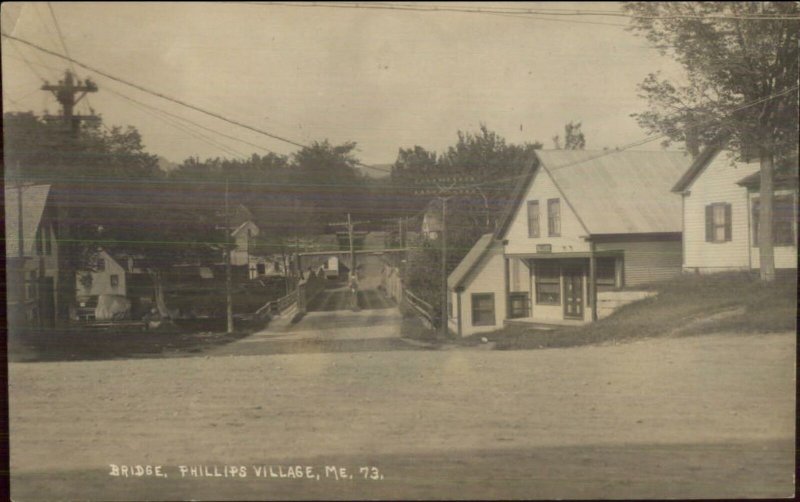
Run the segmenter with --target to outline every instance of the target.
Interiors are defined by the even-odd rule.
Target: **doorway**
[[[584,315],[583,286],[583,268],[579,266],[564,266],[562,270],[564,282],[564,319],[583,319]]]

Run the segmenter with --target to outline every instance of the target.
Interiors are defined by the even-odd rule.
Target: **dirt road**
[[[354,352],[396,350],[415,350],[419,348],[400,340],[401,314],[396,306],[377,290],[359,291],[357,297],[358,309],[354,311],[352,307],[352,294],[347,287],[326,289],[309,304],[309,311],[299,322],[291,324],[271,325],[266,329],[230,344],[208,351],[208,356],[286,354],[332,352]]]
[[[368,352],[26,364],[10,364],[10,411],[12,494],[15,500],[90,499],[125,500],[139,499],[432,498],[500,498],[785,497],[793,494],[795,362],[795,335],[718,335],[641,341],[624,345],[509,352],[473,350]],[[169,478],[122,478],[109,475],[111,464],[159,464]],[[213,475],[229,466],[244,466],[248,477],[181,477],[180,465],[202,466]],[[310,467],[321,479],[288,477],[288,467]],[[326,466],[344,467],[355,477],[336,480]],[[271,466],[276,477],[257,477],[256,466]]]

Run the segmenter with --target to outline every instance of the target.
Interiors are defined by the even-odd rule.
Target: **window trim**
[[[551,237],[560,237],[561,233],[561,221],[560,198],[552,198],[547,200],[548,236]],[[552,210],[557,207],[557,212]]]
[[[541,236],[540,219],[540,205],[538,200],[527,200],[528,238],[538,238]],[[531,210],[533,208],[535,208],[535,218],[532,219]],[[533,222],[535,222],[535,226],[530,225]]]
[[[109,281],[110,287],[114,288],[119,287],[119,275],[117,274],[110,274],[109,277]]]
[[[732,241],[732,207],[730,203],[724,202],[718,202],[705,205],[705,242],[714,244],[718,244]],[[717,208],[722,208],[722,222],[717,224],[714,220]],[[717,230],[721,228],[724,235],[722,239],[717,239]]]
[[[796,211],[797,201],[794,194],[782,193],[773,195],[773,216],[772,225],[773,247],[792,247],[796,246],[797,238],[797,232]],[[785,235],[775,231],[776,224],[781,222],[776,221],[778,213],[776,210],[777,200],[788,201],[792,207],[792,215],[791,232],[785,241],[778,242],[778,235]],[[758,232],[759,226],[759,217],[760,197],[756,196],[751,198],[751,225],[752,229],[751,234],[751,245],[754,249],[759,247],[759,236]]]
[[[512,319],[530,317],[531,313],[531,301],[530,296],[528,291],[515,291],[509,293],[509,308],[508,317]],[[524,301],[522,315],[515,315],[516,313],[513,307],[515,298]]]
[[[545,282],[542,284],[558,284],[558,297],[556,301],[544,301],[540,300],[540,293],[539,288],[542,278],[540,271],[543,264],[542,262],[537,262],[535,266],[534,293],[536,305],[543,305],[558,306],[562,304],[562,275],[561,265],[558,263],[547,264],[554,268],[557,272],[556,282],[549,278],[550,282]]]
[[[494,293],[472,293],[470,298],[471,302],[471,320],[472,326],[496,326],[496,311],[495,297]],[[491,299],[491,322],[487,321],[476,321],[476,299],[481,297],[486,297]]]

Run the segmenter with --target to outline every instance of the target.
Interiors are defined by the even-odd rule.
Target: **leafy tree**
[[[59,317],[64,320],[75,297],[75,277],[78,270],[93,268],[100,248],[114,254],[126,254],[139,257],[139,264],[149,271],[154,280],[155,295],[159,309],[167,316],[167,309],[163,301],[162,275],[165,270],[178,261],[218,255],[220,242],[213,242],[219,235],[210,214],[199,213],[194,206],[183,202],[158,166],[158,157],[146,152],[138,132],[133,128],[105,127],[99,122],[83,124],[76,137],[66,133],[60,124],[49,123],[30,113],[11,113],[4,116],[5,165],[12,168],[6,171],[6,180],[50,184],[57,211],[59,258]]]
[[[746,159],[752,153],[760,162],[759,254],[761,279],[769,281],[775,277],[772,239],[773,173],[775,164],[796,155],[798,130],[798,34],[800,30],[800,5],[796,2],[633,2],[624,4],[625,11],[632,15],[632,30],[643,35],[664,54],[670,54],[687,69],[688,81],[684,83],[672,82],[652,73],[639,87],[649,103],[649,109],[635,117],[650,132],[666,133],[669,141],[685,141],[689,150],[696,153],[700,146],[725,138],[733,149]]]
[[[564,144],[563,149],[570,150],[583,150],[585,147],[585,137],[581,130],[581,122],[574,123],[571,121],[565,125],[564,140]],[[556,135],[552,138],[553,140],[555,149],[562,149],[561,140],[560,135]]]
[[[363,204],[366,182],[366,177],[357,168],[359,161],[354,154],[356,142],[349,142],[334,146],[325,140],[316,142],[299,150],[292,155],[292,163],[293,181],[297,187],[291,191],[305,204],[314,208],[319,222],[325,224],[342,221],[346,212],[361,216],[369,211]]]
[[[441,212],[441,204],[433,199],[439,191],[436,184],[447,190],[449,186],[446,217],[447,251],[447,274],[454,269],[481,235],[492,231],[507,202],[509,192],[517,181],[522,168],[530,162],[533,150],[541,148],[541,143],[507,144],[504,138],[482,124],[476,133],[458,131],[458,141],[439,157],[419,146],[412,149],[400,150],[393,174],[399,192],[404,190],[408,198],[415,197],[413,207],[436,213]],[[409,256],[409,263],[404,272],[404,281],[417,294],[436,308],[437,314],[441,305],[441,240],[431,242],[423,239],[412,246],[419,247]]]

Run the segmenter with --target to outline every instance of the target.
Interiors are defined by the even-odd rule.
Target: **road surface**
[[[534,498],[682,498],[787,497],[793,494],[796,335],[788,333],[769,335],[721,335],[652,339],[617,345],[526,351],[451,350],[318,353],[262,356],[9,364],[11,484],[13,500],[120,500]],[[168,477],[113,477],[113,465],[158,465]],[[244,466],[246,477],[223,477],[222,473]],[[309,467],[313,477],[297,477]]]
[[[393,350],[420,350],[417,346],[411,345],[400,338],[401,315],[394,303],[377,290],[366,290],[357,292],[358,309],[353,310],[352,293],[348,287],[335,285],[323,291],[309,303],[308,311],[298,323],[290,324],[272,325],[239,341],[228,344],[207,352],[210,356],[235,355],[257,355],[320,352],[355,352]]]

